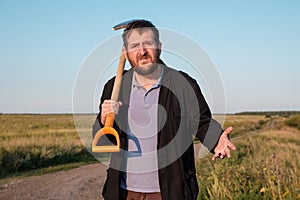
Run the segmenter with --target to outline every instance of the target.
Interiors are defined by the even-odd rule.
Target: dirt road
[[[0,200],[88,200],[103,200],[101,193],[102,189],[106,176],[106,172],[107,166],[99,163],[99,164],[88,165],[66,171],[62,171],[48,174],[40,176],[35,176],[19,179],[14,179],[4,184],[0,184]],[[200,143],[195,146],[195,157],[198,158],[200,154],[199,153],[201,147]],[[207,156],[207,153],[203,154]]]
[[[40,176],[36,176],[20,179],[14,179],[7,183],[0,185],[0,200],[87,200],[98,200],[103,199],[101,194],[106,174],[107,167],[102,164],[93,164],[91,165],[84,166],[66,171],[57,172],[44,175]]]

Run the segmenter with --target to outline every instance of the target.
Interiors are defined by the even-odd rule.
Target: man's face
[[[133,29],[131,33],[128,35],[127,42],[127,49],[126,56],[131,65],[136,72],[142,75],[146,75],[151,73],[154,72],[157,67],[158,62],[159,64],[159,59],[161,51],[161,43],[157,44],[154,39],[154,35],[152,31],[148,29],[139,30],[135,30]]]

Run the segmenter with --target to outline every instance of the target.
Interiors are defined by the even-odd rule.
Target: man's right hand
[[[104,100],[104,101],[101,106],[101,122],[104,126],[105,122],[105,120],[108,113],[114,113],[116,115],[118,114],[119,108],[121,105],[122,107],[122,102],[118,102],[114,100]]]

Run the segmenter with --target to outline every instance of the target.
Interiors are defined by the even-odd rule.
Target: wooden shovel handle
[[[126,58],[125,60],[125,55],[122,53],[120,57],[120,58],[117,71],[115,79],[113,88],[112,92],[111,99],[117,101],[118,99],[120,88],[120,86],[121,82],[124,69]]]
[[[126,58],[125,60],[125,56],[122,52],[120,58],[116,75],[112,92],[111,97],[111,99],[117,101],[118,99],[122,77],[124,69]],[[105,127],[113,127],[114,119],[114,113],[108,113],[105,120]]]
[[[111,97],[111,99],[117,101],[118,99],[120,89],[120,85],[122,80],[123,70],[124,72],[125,61],[126,61],[125,57],[123,53],[122,52],[120,58],[116,75],[112,92]],[[114,113],[108,113],[105,120],[105,127],[113,127],[114,119]]]

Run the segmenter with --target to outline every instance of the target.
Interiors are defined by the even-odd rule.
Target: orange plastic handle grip
[[[119,152],[120,150],[120,141],[119,136],[117,132],[114,128],[112,128],[114,121],[114,113],[111,113],[107,114],[105,122],[105,127],[104,127],[97,132],[94,138],[92,145],[92,152],[98,153],[103,152]],[[97,144],[102,136],[107,134],[111,134],[115,137],[116,141],[116,145],[98,146],[97,145]]]
[[[92,148],[92,152],[98,153],[101,152],[119,152],[120,150],[120,141],[119,136],[116,130],[111,127],[104,127],[97,132],[93,141]],[[111,134],[115,136],[116,140],[116,145],[98,146],[97,145],[98,142],[101,137],[102,136],[107,134]]]

